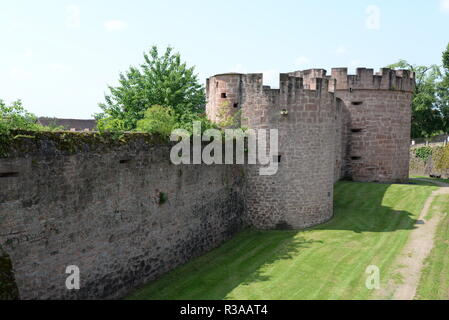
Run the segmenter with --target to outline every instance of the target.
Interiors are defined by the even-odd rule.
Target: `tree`
[[[143,119],[137,122],[137,130],[141,132],[146,132],[155,134],[159,134],[164,137],[168,137],[175,128],[177,124],[173,109],[156,105],[150,108],[146,111]]]
[[[144,54],[144,63],[138,68],[132,67],[126,72],[120,74],[118,87],[109,86],[110,93],[105,96],[105,103],[99,104],[104,113],[96,115],[97,120],[107,118],[120,120],[125,130],[132,130],[136,128],[138,121],[144,118],[145,111],[153,105],[158,105],[172,108],[178,122],[182,124],[190,121],[204,112],[205,98],[204,88],[199,82],[197,76],[194,72],[194,67],[188,68],[186,64],[181,62],[180,53],[174,53],[172,48],[168,47],[163,55],[159,55],[157,47],[153,46],[149,52]]]
[[[388,68],[395,69],[399,68],[404,69],[408,69],[416,73],[416,87],[413,98],[412,105],[412,138],[429,137],[436,134],[441,133],[443,120],[441,111],[439,107],[437,95],[437,85],[441,77],[440,67],[436,65],[426,66],[420,66],[412,65],[403,59],[398,62],[388,66]]]
[[[41,130],[45,128],[37,123],[37,117],[33,114],[26,111],[23,106],[21,100],[17,100],[10,105],[6,105],[4,101],[0,99],[0,134],[6,135],[10,133],[11,130],[18,130],[18,129],[34,131],[35,130]]]
[[[438,105],[443,119],[442,124],[442,128],[445,133],[449,133],[449,43],[447,48],[443,54],[443,72],[442,81],[438,84],[437,89]]]

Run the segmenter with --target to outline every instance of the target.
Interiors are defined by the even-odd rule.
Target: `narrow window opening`
[[[221,98],[227,98],[227,94],[225,93],[221,93]]]
[[[234,108],[238,108],[239,106],[239,104],[238,103],[234,103]]]
[[[354,156],[350,158],[352,159],[350,160],[356,161],[361,160],[361,157],[359,156]]]
[[[352,87],[348,89],[350,90],[349,91],[352,93],[353,91]]]
[[[274,161],[278,163],[281,163],[282,157],[281,155],[277,155],[279,156],[274,156]]]
[[[127,159],[125,160],[120,160],[120,162],[118,163],[122,164],[126,164],[131,162],[131,160]]]
[[[355,101],[350,104],[357,106],[364,104],[363,103],[362,101],[361,101]]]
[[[16,177],[20,176],[19,175],[19,173],[17,172],[3,172],[5,173],[0,173],[0,178]]]
[[[351,132],[355,133],[359,133],[363,131],[363,129],[352,129]]]

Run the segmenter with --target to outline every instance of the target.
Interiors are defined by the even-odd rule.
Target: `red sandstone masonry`
[[[279,129],[282,161],[277,175],[270,177],[259,177],[257,167],[247,168],[246,219],[250,225],[260,228],[277,228],[281,227],[302,228],[324,222],[332,217],[332,204],[333,182],[343,178],[349,178],[356,181],[405,182],[408,178],[410,133],[411,129],[411,100],[415,85],[414,74],[408,71],[383,69],[375,75],[373,69],[359,68],[356,75],[348,75],[347,68],[332,69],[332,76],[326,76],[326,69],[313,69],[280,75],[280,89],[273,90],[263,84],[262,74],[224,74],[209,78],[207,89],[208,95],[207,114],[211,120],[217,121],[218,109],[223,110],[223,101],[228,101],[228,114],[234,114],[240,107],[242,111],[242,123],[253,129]],[[282,109],[288,110],[288,117],[280,114]]]

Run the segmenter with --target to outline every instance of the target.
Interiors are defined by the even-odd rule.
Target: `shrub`
[[[441,147],[435,148],[434,153],[433,160],[435,164],[435,168],[441,170],[445,170],[449,169],[449,146],[444,146],[446,147]]]
[[[165,137],[169,137],[172,132],[176,127],[177,123],[177,120],[173,110],[171,107],[166,107],[155,105],[146,110],[144,114],[144,118],[138,121],[136,130],[141,132],[145,132],[155,134],[159,134]]]
[[[123,120],[111,117],[105,117],[107,118],[98,119],[97,122],[97,130],[101,132],[121,132],[126,131],[125,128],[125,124]]]
[[[9,106],[6,105],[3,100],[0,99],[0,133],[5,135],[9,134],[11,130],[29,130],[31,131],[42,130],[46,128],[37,123],[37,117],[33,114],[26,111],[23,106],[20,100],[15,101]]]
[[[415,155],[418,159],[419,158],[425,162],[429,159],[430,156],[432,156],[433,151],[432,147],[421,147],[416,149],[415,150]]]

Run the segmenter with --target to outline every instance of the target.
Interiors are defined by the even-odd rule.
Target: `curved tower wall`
[[[346,159],[346,175],[356,181],[369,182],[407,182],[409,177],[409,151],[411,127],[411,105],[412,97],[415,86],[414,74],[403,70],[396,71],[388,69],[383,69],[375,75],[373,69],[358,68],[357,75],[348,75],[347,68],[332,69],[332,79],[336,79],[335,95],[342,100],[350,115],[349,126],[348,153]]]
[[[315,79],[314,90],[304,89],[303,78],[281,74],[280,81],[280,89],[273,90],[263,85],[262,74],[239,75],[240,82],[237,86],[235,80],[236,76],[215,76],[208,80],[209,96],[207,109],[211,119],[215,119],[214,112],[219,106],[215,105],[220,102],[213,87],[221,89],[240,90],[236,100],[241,102],[243,125],[253,129],[279,129],[279,153],[281,157],[277,174],[270,176],[261,176],[259,173],[260,165],[247,165],[246,170],[245,218],[249,225],[261,229],[285,228],[300,229],[323,223],[331,218],[333,213],[333,194],[335,155],[336,105],[334,94],[328,91],[329,79]],[[288,110],[288,115],[280,114],[283,109]]]
[[[227,74],[217,75],[207,80],[206,87],[206,95],[207,99],[206,112],[208,117],[211,121],[219,123],[224,121],[228,118],[233,116],[241,109],[242,85],[242,74],[231,73]]]

